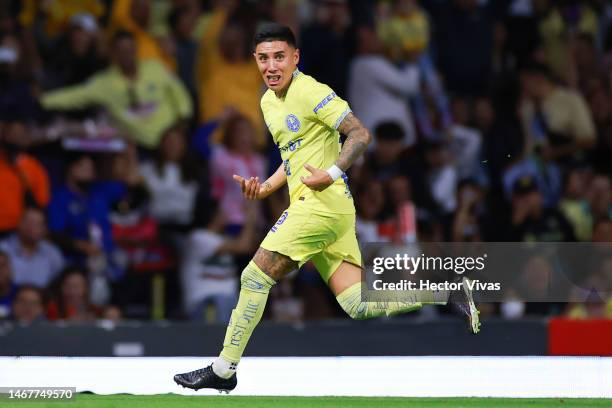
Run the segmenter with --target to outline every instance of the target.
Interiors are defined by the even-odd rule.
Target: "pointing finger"
[[[315,168],[309,164],[307,163],[305,163],[303,167],[311,173],[312,173],[317,169]]]

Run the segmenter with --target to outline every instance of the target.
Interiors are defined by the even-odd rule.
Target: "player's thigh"
[[[267,275],[275,280],[279,280],[292,271],[298,268],[298,263],[287,256],[277,252],[268,250],[264,248],[260,247],[255,254],[253,258],[253,262]]]
[[[299,207],[289,207],[272,227],[262,242],[254,260],[256,264],[266,272],[277,279],[294,269],[300,267],[336,239],[333,218],[326,214],[320,214],[303,210]]]
[[[361,279],[361,266],[362,264],[361,255],[355,232],[355,220],[354,215],[344,215],[338,225],[338,229],[342,229],[345,233],[338,239],[332,243],[319,253],[313,256],[312,260],[324,281],[331,287],[335,294],[337,290],[342,290],[351,285],[357,282]]]

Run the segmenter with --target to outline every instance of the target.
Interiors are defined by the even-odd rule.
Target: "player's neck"
[[[284,99],[287,93],[289,88],[291,85],[293,81],[300,72],[298,68],[296,68],[292,74],[290,80],[284,88],[278,91],[274,91],[277,98],[282,99]]]
[[[293,78],[291,78],[291,79],[288,83],[283,89],[276,91],[274,91],[277,98],[282,99],[284,99],[291,84],[293,80]]]

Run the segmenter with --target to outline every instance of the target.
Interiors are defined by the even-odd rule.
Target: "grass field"
[[[30,402],[22,401],[14,403],[9,402],[5,399],[0,402],[1,407],[29,408],[60,407],[87,408],[146,408],[208,408],[311,408],[397,408],[401,407],[436,408],[441,407],[448,408],[477,407],[527,408],[556,407],[610,407],[612,401],[604,399],[515,399],[493,398],[401,398],[331,397],[258,397],[236,396],[195,396],[161,395],[140,396],[136,395],[103,395],[77,394],[75,398],[71,401],[66,400],[54,402]]]

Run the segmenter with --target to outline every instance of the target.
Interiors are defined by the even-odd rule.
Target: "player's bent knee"
[[[269,292],[271,288],[276,282],[272,278],[267,276],[252,260],[244,269],[241,275],[241,288],[246,289],[257,292]]]

